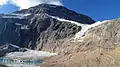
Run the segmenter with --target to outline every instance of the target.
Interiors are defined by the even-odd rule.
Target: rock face
[[[47,59],[45,63],[40,66],[43,67],[49,67],[47,66],[52,67],[119,67],[120,65],[120,58],[119,60],[120,56],[120,46],[119,44],[120,36],[119,32],[120,34],[120,19],[116,19],[118,20],[114,20],[106,22],[98,26],[92,28],[88,31],[87,32],[83,39],[83,41],[81,41],[80,42],[81,38],[74,41],[70,40],[72,39],[69,40],[65,43],[63,44],[67,44],[64,47],[64,53],[63,53],[58,56],[52,57],[49,59]]]
[[[32,49],[43,50],[57,52],[58,49],[55,47],[59,47],[62,42],[66,42],[65,41],[61,41],[59,40],[64,40],[65,38],[69,38],[73,36],[79,31],[81,30],[81,26],[76,25],[76,24],[64,21],[60,21],[54,18],[53,18],[49,16],[53,16],[61,18],[68,20],[75,21],[79,23],[80,24],[91,24],[95,22],[89,17],[81,14],[79,14],[62,6],[58,6],[45,4],[41,4],[34,7],[31,7],[31,8],[19,11],[17,11],[7,15],[1,14],[0,17],[0,46],[8,44],[13,44],[22,48],[27,48]],[[1,51],[2,53],[2,50]]]

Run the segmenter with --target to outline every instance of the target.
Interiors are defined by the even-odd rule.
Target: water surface
[[[42,60],[26,60],[22,61],[20,60],[10,59],[3,57],[4,58],[0,58],[0,67],[39,67],[39,64],[43,62]]]

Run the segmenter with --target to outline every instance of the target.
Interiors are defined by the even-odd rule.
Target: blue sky
[[[74,10],[79,13],[87,15],[93,18],[94,20],[99,21],[100,19],[100,21],[104,20],[115,19],[120,17],[120,0],[64,0],[63,2],[64,6],[70,9]],[[9,13],[14,11],[19,10],[19,7],[16,6],[11,4],[6,4],[2,6],[0,6],[0,13]]]
[[[19,10],[19,7],[16,6],[11,4],[7,4],[0,6],[0,13],[6,13],[4,14],[8,13],[12,13],[11,12]]]

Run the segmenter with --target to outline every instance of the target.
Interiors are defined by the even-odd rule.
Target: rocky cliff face
[[[58,52],[56,47],[62,46],[60,45],[64,42],[66,41],[61,41],[59,40],[64,40],[65,38],[69,38],[73,36],[79,31],[81,30],[82,26],[76,24],[76,21],[79,24],[91,24],[95,22],[89,17],[81,14],[79,14],[62,6],[58,6],[45,4],[41,4],[34,7],[32,7],[28,9],[23,10],[14,12],[10,14],[5,15],[3,14],[0,15],[0,44],[1,48],[2,46],[7,44],[7,48],[5,47],[6,50],[3,50],[6,52],[15,51],[10,48],[12,50],[7,50],[8,47],[11,46],[12,43],[12,48],[16,48],[16,46],[22,48],[36,49],[40,50],[44,50],[49,51]],[[1,52],[3,51],[2,49]],[[54,15],[54,19],[53,17]],[[18,47],[17,49],[19,49]],[[66,20],[68,21],[65,21]],[[69,21],[70,20],[72,21]]]

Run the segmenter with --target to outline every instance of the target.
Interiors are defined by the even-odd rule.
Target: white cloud
[[[26,9],[33,6],[44,3],[47,4],[61,5],[63,4],[59,1],[61,0],[0,0],[0,5],[3,5],[8,3],[8,2],[17,6],[21,8],[19,9]]]
[[[2,5],[7,4],[9,0],[0,0],[0,5]]]

